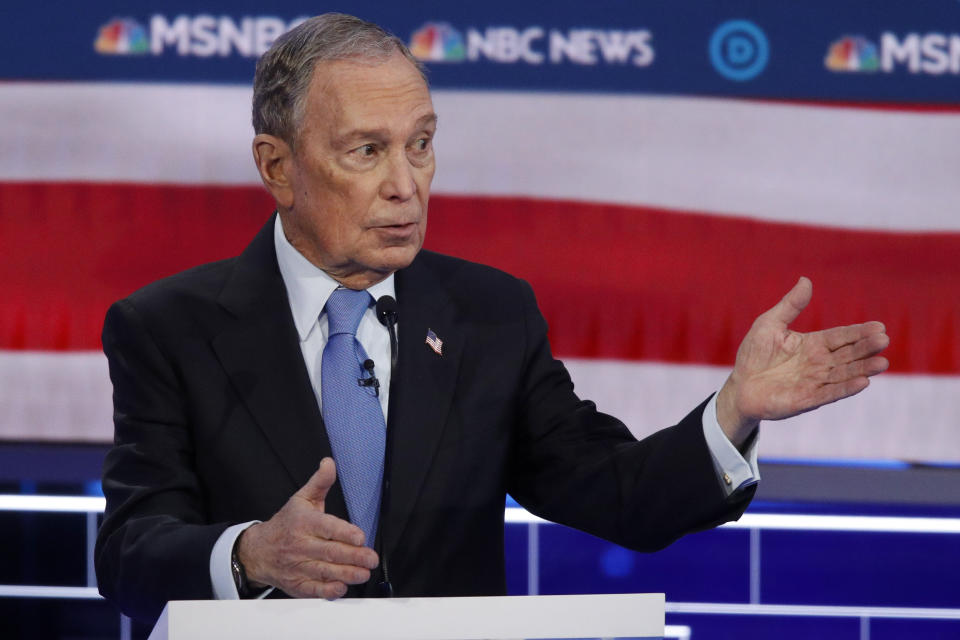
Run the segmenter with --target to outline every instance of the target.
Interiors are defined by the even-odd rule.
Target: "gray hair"
[[[327,13],[307,20],[278,38],[257,62],[253,87],[253,105],[252,120],[255,133],[267,133],[278,137],[295,148],[297,132],[302,121],[305,100],[317,62],[351,59],[382,61],[399,52],[412,62],[426,81],[423,66],[411,53],[402,40],[375,24],[356,17],[340,13]]]

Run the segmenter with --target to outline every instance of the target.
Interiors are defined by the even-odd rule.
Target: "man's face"
[[[429,91],[417,68],[399,53],[382,62],[353,60],[318,63],[306,99],[297,145],[288,165],[289,202],[279,202],[287,239],[309,260],[348,287],[364,288],[409,265],[423,244],[426,227],[429,190],[435,168],[432,142],[437,123]]]

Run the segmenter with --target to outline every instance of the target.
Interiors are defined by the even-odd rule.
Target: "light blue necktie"
[[[329,324],[328,340],[323,352],[321,364],[321,378],[322,414],[337,467],[337,475],[342,487],[351,521],[363,530],[366,536],[366,546],[373,547],[377,528],[384,460],[386,424],[375,387],[361,385],[357,382],[365,376],[363,364],[368,357],[356,337],[357,327],[372,298],[368,292],[339,288],[332,293],[325,307]]]

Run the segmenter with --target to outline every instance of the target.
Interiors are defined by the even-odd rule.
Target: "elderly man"
[[[256,66],[253,157],[278,210],[239,258],[202,266],[151,285],[111,307],[102,336],[114,386],[116,443],[104,466],[107,514],[97,542],[96,563],[101,592],[131,615],[149,620],[171,599],[255,597],[262,594],[330,598],[391,592],[404,596],[503,594],[503,506],[507,492],[533,512],[638,550],[656,550],[685,533],[739,517],[755,490],[757,426],[761,420],[785,418],[856,393],[888,365],[878,354],[888,343],[882,324],[870,323],[803,335],[786,328],[812,297],[811,283],[803,278],[779,303],[758,319],[740,346],[735,367],[724,387],[677,424],[638,443],[621,423],[577,398],[566,370],[550,354],[545,325],[528,284],[494,269],[423,251],[437,118],[422,71],[402,42],[373,25],[345,15],[330,14],[309,20],[278,40]],[[378,319],[375,301],[395,297],[398,307],[381,306]],[[394,319],[400,342],[393,350]]]

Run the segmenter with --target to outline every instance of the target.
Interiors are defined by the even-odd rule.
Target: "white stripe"
[[[738,521],[725,524],[727,528],[752,529],[768,529],[814,531],[848,531],[867,532],[960,534],[960,518],[903,517],[781,514],[746,514]]]
[[[522,508],[510,507],[505,509],[504,519],[506,524],[552,524],[551,522],[534,515]]]
[[[761,538],[759,528],[751,528],[749,532],[749,583],[750,603],[759,603],[761,595],[761,579],[762,575],[761,568],[762,564],[761,547]]]
[[[960,518],[905,517],[883,516],[853,516],[790,514],[748,514],[743,515],[738,521],[724,524],[722,528],[759,530],[828,531],[941,534],[960,534]],[[522,508],[509,506],[505,511],[505,523],[510,524],[521,524],[525,523],[548,524],[552,523],[530,513]]]
[[[956,427],[960,409],[960,376],[901,375],[886,373],[871,379],[871,386],[859,395],[783,421],[763,423],[760,431],[759,452],[761,458],[802,458],[960,462],[960,431]],[[564,359],[580,397],[595,400],[599,409],[623,420],[635,435],[643,437],[662,427],[676,423],[708,395],[719,390],[731,369],[726,367],[604,360]]]
[[[960,187],[954,173],[960,164],[960,114],[886,112],[713,99],[625,96],[450,93],[436,98],[442,124],[436,190],[449,193],[516,194],[553,198],[651,205],[689,210],[746,215],[763,219],[832,226],[923,230],[960,228],[956,208]]]
[[[0,351],[0,439],[48,441],[93,441],[110,442],[113,438],[112,407],[112,389],[105,356],[99,352],[56,352]]]
[[[767,615],[797,617],[852,617],[914,619],[960,619],[960,609],[911,608],[901,607],[861,607],[839,606],[715,603],[685,602],[669,602],[665,602],[665,612],[670,613],[747,615]],[[0,597],[76,599],[101,599],[96,587],[37,586],[30,585],[0,585]],[[689,637],[689,626],[666,625],[665,630],[667,637]]]
[[[0,585],[0,597],[33,598],[78,599],[102,599],[96,587],[41,586],[27,585]]]
[[[5,114],[0,126],[0,136],[4,141],[4,152],[0,158],[0,180],[85,181],[205,184],[260,184],[252,159],[251,144],[253,133],[250,117],[251,88],[221,86],[106,83],[6,83],[0,87],[0,113]]]
[[[960,412],[960,376],[895,375],[887,373],[872,379],[871,387],[857,396],[783,422],[764,424],[761,429],[760,452],[762,458],[813,458],[867,460],[899,460],[960,463],[960,434],[955,425]],[[111,387],[105,357],[99,352],[71,353],[0,351],[0,439],[54,441],[112,441]],[[596,401],[600,410],[622,419],[639,438],[675,423],[710,394],[720,389],[730,368],[724,367],[604,360],[568,359],[564,360],[576,384],[578,395]]]
[[[711,614],[791,616],[810,617],[857,617],[913,619],[960,619],[960,609],[952,609],[889,607],[799,605],[709,603],[691,602],[665,602],[666,613],[688,613]]]
[[[679,640],[690,640],[692,632],[691,627],[686,625],[665,625],[664,630],[664,638],[676,638]]]
[[[797,617],[852,617],[918,619],[960,619],[960,609],[911,608],[901,607],[866,607],[799,605],[708,603],[693,602],[665,602],[666,613],[747,615],[767,615]],[[101,599],[96,587],[39,586],[29,585],[0,585],[0,597],[79,599]],[[665,630],[666,637],[689,637],[689,626],[666,625]]]
[[[801,514],[744,514],[739,521],[724,524],[725,528],[750,529],[767,529],[809,531],[837,531],[960,534],[960,518],[876,516],[811,515]],[[68,513],[102,513],[106,504],[103,497],[23,495],[0,495],[0,511],[30,511]],[[505,511],[505,522],[509,524],[549,524],[549,522],[534,515],[522,508],[508,507]]]
[[[435,192],[453,194],[510,195],[647,205],[831,226],[907,230],[960,230],[960,217],[955,215],[960,188],[955,172],[960,163],[960,114],[882,111],[700,98],[614,95],[435,91],[434,101],[441,120]],[[74,180],[181,183],[260,184],[251,159],[250,88],[224,86],[92,83],[8,83],[0,87],[1,134],[5,150],[0,160],[0,180]]]
[[[103,513],[105,506],[105,499],[101,497],[71,496],[16,495],[0,495],[0,511],[21,511],[71,513]]]

